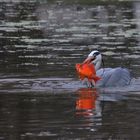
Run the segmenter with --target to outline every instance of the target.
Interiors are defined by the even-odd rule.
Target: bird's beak
[[[86,58],[83,63],[88,63],[88,64],[92,62],[95,58],[95,56],[90,56]]]

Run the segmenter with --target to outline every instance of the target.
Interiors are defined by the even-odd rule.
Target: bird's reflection
[[[97,90],[92,88],[82,88],[77,91],[78,97],[76,101],[76,115],[88,117],[89,116],[93,116],[97,108],[99,108],[98,105],[99,105],[98,102],[100,101],[97,101],[98,95]]]

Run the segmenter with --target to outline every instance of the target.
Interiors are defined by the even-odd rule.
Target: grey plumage
[[[112,87],[116,86],[114,87],[118,86],[116,87],[121,86],[125,86],[130,84],[131,79],[130,72],[127,70],[129,69],[118,67],[116,68],[104,68],[97,70],[97,76],[101,77],[101,81],[100,79],[97,83],[97,86],[104,87]]]

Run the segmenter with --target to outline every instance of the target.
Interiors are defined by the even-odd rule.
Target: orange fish
[[[96,75],[96,71],[94,65],[93,64],[89,64],[85,63],[86,64],[76,64],[76,66],[75,66],[80,79],[83,80],[84,78],[88,78],[88,80],[90,83],[93,79],[95,82],[95,84],[98,80],[102,79]]]

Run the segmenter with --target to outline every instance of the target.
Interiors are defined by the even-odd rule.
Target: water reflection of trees
[[[2,15],[0,18],[4,20],[5,21],[17,21],[15,22],[22,20],[32,19],[32,21],[35,17],[35,15],[33,15],[34,12],[36,8],[37,3],[35,2],[10,2],[4,1],[6,2],[2,1],[4,2],[0,2],[1,13]]]
[[[39,25],[36,23],[37,19],[35,14],[34,14],[37,4],[36,2],[19,2],[13,2],[3,1],[1,2],[0,3],[0,15],[1,13],[0,20],[2,21],[1,24],[1,28],[0,33],[2,36],[0,37],[1,39],[0,45],[1,55],[1,64],[2,66],[0,70],[1,72],[12,73],[21,73],[26,71],[26,73],[29,69],[25,67],[23,69],[22,64],[26,63],[30,63],[25,59],[20,59],[19,56],[25,56],[26,54],[30,54],[30,51],[28,51],[27,45],[28,44],[22,41],[23,38],[38,38],[43,37],[42,35],[42,31],[37,28],[34,28],[34,25]],[[32,60],[27,60],[30,61],[32,62]],[[17,47],[15,46],[19,46],[19,47]],[[20,46],[24,46],[22,47],[20,47]],[[18,66],[20,65],[21,67]]]
[[[86,5],[82,5],[79,3],[74,5],[68,4],[49,3],[45,2],[44,3],[32,1],[33,2],[15,2],[11,3],[1,2],[1,20],[3,20],[2,28],[0,32],[2,41],[0,42],[1,48],[2,64],[6,62],[6,66],[8,64],[10,68],[17,72],[19,71],[23,72],[24,70],[27,72],[32,71],[33,67],[35,68],[34,74],[38,72],[38,70],[47,75],[46,69],[54,69],[59,72],[57,74],[61,76],[66,75],[71,72],[71,76],[73,76],[75,72],[73,65],[77,62],[81,62],[91,50],[95,49],[99,49],[105,56],[106,66],[112,67],[117,66],[125,66],[132,69],[136,66],[133,66],[134,60],[139,66],[138,55],[139,57],[138,44],[138,37],[137,28],[135,18],[138,18],[138,13],[133,11],[138,11],[138,6],[133,8],[133,2],[123,3],[100,4]],[[68,70],[64,73],[59,69],[62,65]],[[54,75],[54,72],[48,72],[48,75]],[[36,57],[45,56],[46,57],[38,58]],[[51,59],[51,62],[46,62]],[[24,66],[27,64],[29,66]],[[6,23],[6,26],[3,25]],[[6,59],[3,58],[6,56]],[[19,69],[22,67],[22,70]],[[33,66],[34,64],[37,66]]]

